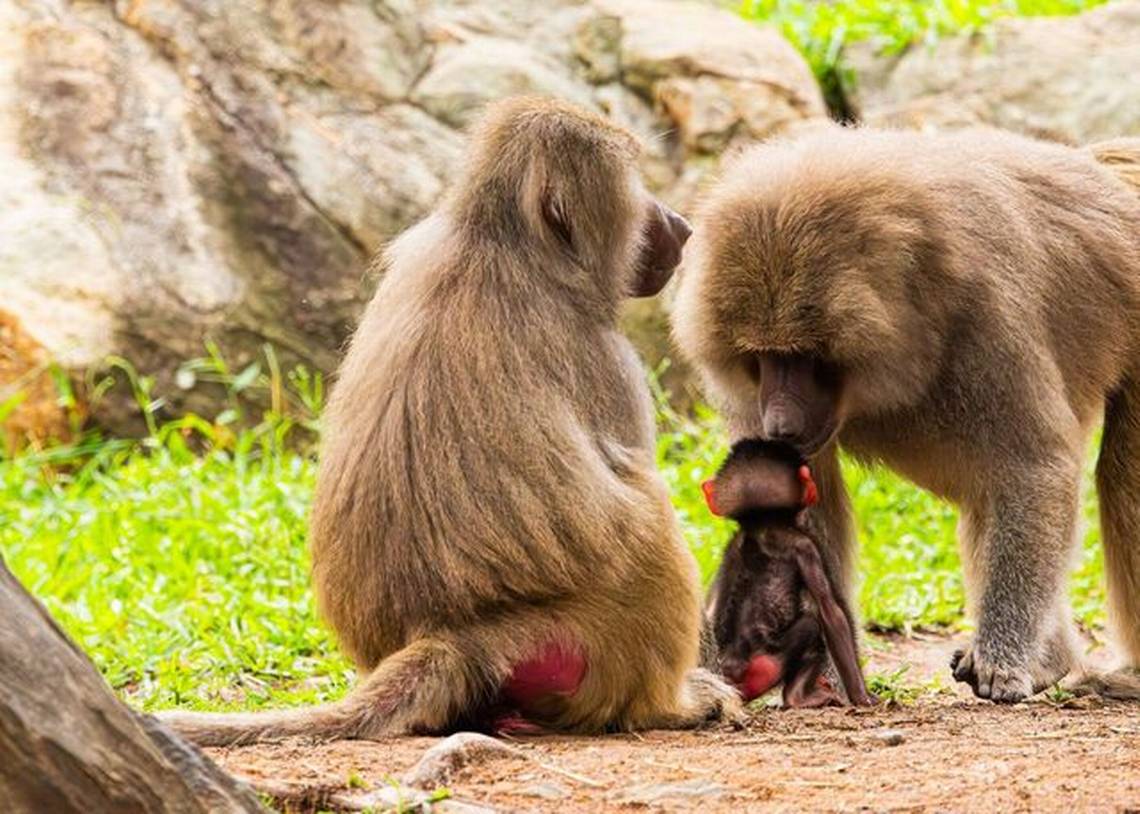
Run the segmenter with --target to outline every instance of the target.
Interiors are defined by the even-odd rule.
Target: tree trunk
[[[264,811],[255,794],[149,716],[133,712],[116,698],[92,664],[31,595],[22,587],[0,557],[0,806],[6,812],[116,812],[249,812]]]

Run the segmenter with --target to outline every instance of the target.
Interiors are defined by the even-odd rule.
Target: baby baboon
[[[685,221],[644,192],[635,171],[637,145],[631,135],[597,116],[557,102],[514,99],[491,108],[476,131],[465,172],[435,213],[400,237],[382,256],[386,273],[351,343],[329,403],[311,529],[314,583],[321,609],[361,674],[359,686],[342,702],[301,711],[240,715],[172,714],[174,726],[199,744],[293,735],[363,738],[501,721],[576,731],[698,725],[737,701],[733,690],[697,664],[700,597],[695,562],[685,546],[654,463],[652,406],[640,362],[616,326],[619,303],[628,294],[654,295],[667,281],[690,231]]]
[[[829,649],[848,699],[854,704],[867,705],[875,701],[868,692],[859,665],[852,617],[833,589],[812,536],[806,529],[804,510],[817,501],[817,490],[807,467],[795,451],[781,444],[751,439],[737,443],[714,479],[703,484],[712,513],[735,518],[742,526],[728,546],[710,592],[706,612],[717,645],[719,668],[748,702],[782,682],[785,707],[810,707],[844,703],[843,697],[822,679]]]
[[[1091,432],[1103,414],[1105,426],[1097,472],[1110,600],[1127,659],[1140,666],[1140,389],[1140,152],[1140,139],[1084,151],[984,129],[942,134],[836,128],[792,142],[758,146],[740,156],[705,202],[697,230],[700,240],[680,287],[674,314],[674,332],[683,351],[706,375],[711,394],[725,412],[733,437],[779,438],[809,457],[822,497],[813,512],[826,562],[835,561],[837,585],[844,582],[852,548],[848,505],[837,465],[839,444],[862,460],[883,462],[960,507],[963,559],[978,630],[970,647],[954,660],[954,675],[982,697],[1013,703],[1058,681],[1076,662],[1064,583],[1075,532],[1081,467]]]

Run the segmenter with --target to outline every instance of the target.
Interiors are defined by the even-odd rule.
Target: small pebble
[[[541,783],[521,789],[518,794],[532,797],[536,797],[547,800],[561,800],[571,796],[571,792],[563,786],[556,783]]]
[[[875,740],[887,746],[896,746],[902,744],[905,740],[905,736],[903,732],[897,729],[883,728],[875,731],[871,733],[871,737]]]

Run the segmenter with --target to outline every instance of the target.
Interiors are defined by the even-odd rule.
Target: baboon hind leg
[[[1131,375],[1108,401],[1101,447],[1096,473],[1110,615],[1114,631],[1130,668],[1140,668],[1140,500],[1140,372]]]

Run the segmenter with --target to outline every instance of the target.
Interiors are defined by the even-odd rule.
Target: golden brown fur
[[[730,164],[704,204],[675,307],[674,332],[683,352],[700,367],[736,438],[760,433],[754,354],[796,353],[827,361],[843,371],[840,431],[812,462],[824,501],[820,508],[834,562],[847,569],[853,543],[836,457],[837,443],[862,459],[881,461],[960,506],[963,559],[979,631],[954,668],[981,696],[1014,701],[1061,678],[1075,662],[1064,585],[1076,528],[1079,475],[1090,435],[1103,413],[1106,423],[1098,479],[1111,604],[1129,663],[1140,666],[1140,279],[1140,140],[1122,140],[1083,151],[987,130],[942,134],[832,129],[799,140],[755,147]]]
[[[700,599],[695,563],[684,544],[653,461],[653,416],[641,366],[615,325],[618,303],[632,287],[650,200],[636,179],[633,137],[595,116],[558,103],[516,99],[493,107],[475,133],[467,170],[438,210],[395,242],[382,257],[386,274],[355,335],[329,402],[311,529],[314,582],[321,609],[363,677],[359,687],[343,702],[309,710],[241,716],[174,715],[175,726],[201,744],[296,734],[359,738],[449,728],[491,700],[515,664],[552,641],[580,645],[588,666],[578,693],[546,699],[533,718],[546,727],[577,730],[696,725],[733,700],[727,687],[696,666]]]

